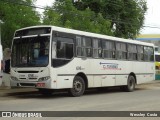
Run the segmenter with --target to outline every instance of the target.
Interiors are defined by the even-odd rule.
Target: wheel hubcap
[[[76,92],[80,92],[82,89],[82,83],[78,81],[75,81],[74,84],[74,89]]]
[[[129,83],[130,84],[130,88],[133,89],[134,88],[134,84],[133,81],[135,80],[131,79]]]

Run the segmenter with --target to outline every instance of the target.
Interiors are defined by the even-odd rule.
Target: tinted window
[[[110,59],[115,58],[115,43],[112,41],[103,41],[102,45],[103,47],[103,57],[106,58],[112,58]]]
[[[137,46],[136,45],[128,44],[128,59],[131,60],[137,60]]]
[[[144,61],[144,47],[142,46],[137,46],[137,52],[138,52],[137,56],[138,60],[142,61],[143,59]]]
[[[117,42],[116,45],[116,49],[117,53],[116,51],[117,55],[116,53],[117,59],[127,59],[127,45],[128,44],[124,43]]]
[[[144,60],[147,61],[154,61],[154,51],[152,47],[147,47],[146,45],[144,48]]]
[[[71,59],[73,56],[73,39],[68,38],[64,38],[58,37],[57,40],[57,58],[62,58]]]
[[[92,48],[92,43],[91,38],[85,37],[83,37],[77,36],[76,39],[77,48],[76,46],[77,50],[77,56],[81,56],[90,57],[92,56],[92,51],[91,46]]]
[[[101,40],[97,39],[93,39],[93,56],[94,58],[98,58],[102,57],[102,51],[101,44]]]

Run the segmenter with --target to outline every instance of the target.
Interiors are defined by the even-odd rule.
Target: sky
[[[159,14],[160,10],[160,0],[145,0],[147,1],[147,5],[148,9],[146,13],[145,18],[144,26],[150,26],[150,27],[146,27],[142,28],[141,33],[142,34],[160,34],[160,12]],[[36,5],[37,6],[45,7],[46,6],[51,6],[54,2],[56,0],[37,0]],[[38,9],[38,11],[42,13],[43,11],[42,9]],[[157,27],[159,28],[149,28],[151,27]]]

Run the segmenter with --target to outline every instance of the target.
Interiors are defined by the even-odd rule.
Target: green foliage
[[[128,38],[134,38],[138,34],[140,30],[143,25],[144,19],[144,15],[147,9],[145,0],[88,0],[79,0],[80,2],[73,3],[72,0],[56,0],[56,1],[51,8],[47,7],[46,8],[44,13],[43,24],[52,25],[70,28],[85,31],[97,33],[119,37]],[[34,5],[35,0],[0,0],[0,19],[5,23],[1,25],[2,29],[2,42],[3,48],[10,47],[14,32],[18,29],[23,27],[39,25],[40,24],[40,16],[37,11],[36,13],[36,9],[28,6]],[[24,4],[26,5],[19,5]]]
[[[33,25],[37,25],[40,24],[40,15],[36,12],[34,8],[25,6],[24,5],[20,5],[16,4],[19,3],[29,5],[33,5],[33,1],[31,0],[25,0],[27,1],[21,0],[17,0],[6,2],[6,0],[2,0],[1,2],[0,0],[0,19],[5,23],[1,25],[2,33],[2,42],[3,48],[12,46],[11,45],[11,43],[15,30],[16,30],[20,28],[29,26]]]
[[[87,8],[89,8],[97,14],[101,13],[106,20],[110,20],[111,22],[111,28],[113,28],[113,26],[116,26],[116,28],[114,32],[114,36],[126,38],[133,38],[138,34],[140,30],[143,25],[144,19],[144,15],[147,9],[146,3],[145,0],[106,0],[80,0],[80,2],[75,3],[76,8],[80,10],[84,10]]]
[[[44,23],[42,24],[49,24],[53,25],[58,26],[75,29],[85,31],[97,33],[103,34],[112,35],[111,28],[110,29],[111,24],[109,20],[104,19],[101,13],[97,14],[89,9],[90,8],[87,8],[82,11],[77,9],[74,5],[71,0],[57,0],[54,5],[53,5],[51,9],[46,8],[45,12],[44,13]]]

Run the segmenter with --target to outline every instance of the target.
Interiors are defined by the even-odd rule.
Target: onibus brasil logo
[[[106,63],[100,62],[100,66],[101,65],[103,70],[121,70],[121,68],[119,68],[119,64],[115,63]]]

